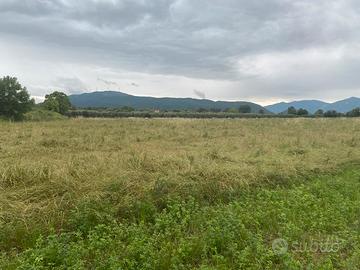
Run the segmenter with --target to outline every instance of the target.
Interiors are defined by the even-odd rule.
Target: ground
[[[360,164],[360,119],[210,119],[206,120],[174,119],[125,119],[115,120],[73,119],[47,122],[0,123],[0,247],[1,253],[0,268],[11,269],[267,269],[342,269],[360,269]]]

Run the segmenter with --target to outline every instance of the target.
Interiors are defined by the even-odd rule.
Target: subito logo
[[[283,255],[287,253],[288,249],[288,244],[286,240],[279,238],[277,239],[276,239],[272,242],[272,246],[273,252],[277,255]]]

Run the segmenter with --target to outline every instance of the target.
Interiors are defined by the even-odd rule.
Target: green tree
[[[297,111],[295,107],[292,106],[287,109],[287,114],[292,115],[296,115],[297,113]]]
[[[46,96],[45,97],[44,106],[49,110],[57,112],[61,114],[65,114],[71,107],[71,105],[70,101],[68,97],[65,93],[56,91]]]
[[[251,107],[248,105],[240,105],[239,110],[240,113],[251,113]]]
[[[358,108],[356,108],[347,113],[346,116],[351,117],[360,117],[360,107]]]
[[[136,110],[132,107],[128,106],[123,106],[121,109],[121,111],[126,112],[132,112]]]
[[[324,116],[324,110],[320,109],[319,109],[315,112],[315,116],[320,116],[318,117],[323,116]]]
[[[306,109],[301,108],[297,111],[297,115],[301,116],[305,116],[310,114],[309,113]]]
[[[325,118],[326,117],[337,117],[341,116],[341,113],[339,113],[335,110],[330,110],[324,113]]]
[[[20,120],[26,112],[30,111],[34,104],[34,100],[29,98],[30,96],[25,87],[22,86],[15,77],[5,76],[7,77],[0,78],[0,116],[15,120]]]

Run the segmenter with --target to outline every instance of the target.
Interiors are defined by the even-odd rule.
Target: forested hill
[[[76,95],[72,95],[69,97],[72,105],[79,108],[94,107],[119,107],[128,106],[137,109],[149,109],[172,110],[194,110],[202,108],[207,110],[214,109],[219,109],[223,110],[231,108],[238,109],[240,106],[247,105],[251,107],[251,113],[268,113],[270,112],[263,107],[255,103],[240,101],[235,102],[223,101],[214,101],[206,99],[180,98],[158,98],[152,97],[136,96],[114,91],[99,91],[97,92],[87,93]]]
[[[299,108],[305,109],[311,113],[315,113],[316,111],[320,109],[325,111],[334,110],[341,113],[345,113],[350,111],[356,108],[360,107],[360,98],[352,97],[332,103],[327,103],[322,101],[316,100],[304,100],[291,102],[287,103],[283,102],[267,106],[265,108],[274,113],[280,113],[286,111],[289,107],[293,107],[296,109],[301,109]]]

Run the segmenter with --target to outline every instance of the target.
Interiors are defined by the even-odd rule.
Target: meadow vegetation
[[[42,108],[43,107],[34,107],[32,110],[24,114],[24,120],[26,121],[35,122],[46,121],[63,120],[67,119],[67,117],[60,114],[60,113]]]
[[[0,269],[7,269],[360,269],[360,119],[297,119],[219,119],[205,120],[183,119],[116,119],[112,120],[72,119],[62,121],[13,123],[0,122]],[[303,247],[312,242],[336,242],[339,248],[333,253]],[[287,253],[277,254],[272,245],[273,239],[284,238],[289,244],[299,242],[302,249],[290,245]]]

